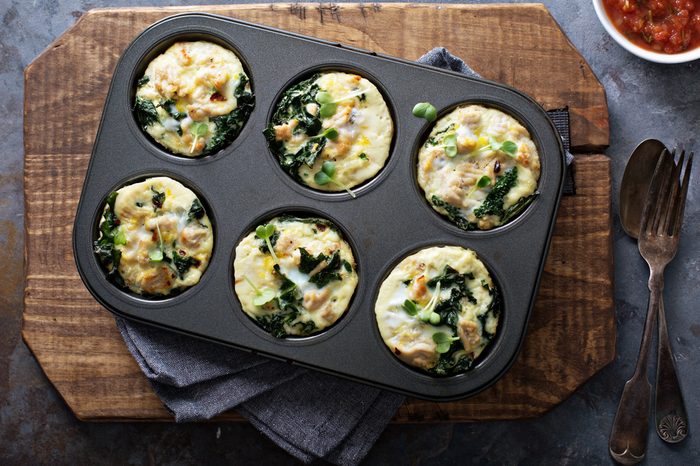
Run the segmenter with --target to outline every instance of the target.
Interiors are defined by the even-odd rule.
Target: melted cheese
[[[197,284],[208,265],[212,252],[214,239],[212,226],[206,213],[199,219],[189,218],[189,212],[197,197],[193,192],[178,182],[166,177],[156,177],[118,189],[114,206],[115,214],[119,221],[119,232],[125,239],[125,244],[114,244],[121,253],[118,271],[127,287],[134,293],[152,295],[167,295],[176,290],[181,290]],[[184,259],[192,257],[193,264],[183,273],[176,268],[175,254]],[[164,194],[162,205],[153,204],[156,192]],[[151,260],[159,249],[166,256],[166,260]]]
[[[202,154],[208,144],[216,134],[217,128],[211,118],[227,115],[237,108],[237,100],[234,94],[241,81],[241,76],[246,76],[239,58],[230,50],[209,42],[198,41],[196,42],[179,42],[174,44],[149,64],[143,76],[149,80],[137,89],[136,97],[152,102],[157,110],[159,121],[148,126],[147,132],[156,141],[176,154],[192,157]],[[206,134],[201,136],[194,135],[194,123],[205,123],[207,128]],[[176,119],[172,117],[173,112],[183,114],[184,118]],[[174,101],[174,103],[162,105],[165,101]],[[250,91],[250,86],[246,84],[246,90]]]
[[[278,259],[280,271],[295,284],[300,302],[298,316],[284,325],[285,334],[301,336],[320,331],[336,322],[345,312],[354,293],[358,279],[355,269],[355,261],[350,247],[335,228],[292,217],[279,217],[271,220],[269,224],[274,225],[278,235],[273,249]],[[235,290],[244,311],[254,320],[271,318],[273,315],[283,313],[275,299],[261,306],[253,304],[258,290],[271,290],[278,296],[284,279],[274,271],[275,262],[270,253],[260,249],[265,243],[252,232],[237,245],[234,263]],[[341,260],[349,263],[350,271],[343,264],[338,271],[341,280],[333,280],[320,288],[309,280],[318,272],[322,265],[307,274],[300,270],[301,247],[314,257],[323,254],[330,257],[334,252],[338,252]],[[302,324],[313,322],[313,330],[307,331]]]
[[[355,186],[375,176],[385,164],[388,157],[393,136],[393,123],[387,105],[378,89],[368,80],[358,75],[341,72],[329,72],[320,74],[315,82],[319,87],[319,91],[326,91],[337,103],[336,111],[332,116],[322,119],[322,132],[329,128],[335,128],[339,134],[336,139],[327,141],[326,146],[312,166],[302,165],[299,169],[298,174],[303,182],[313,188],[326,191],[343,191],[342,187],[334,182],[319,186],[314,180],[314,175],[321,170],[322,164],[326,161],[333,161],[336,165],[335,179],[340,183],[349,187]],[[284,139],[284,148],[287,153],[295,153],[311,138],[303,133],[298,133]],[[315,113],[317,108],[309,109]]]
[[[375,306],[375,315],[382,339],[390,350],[405,363],[430,372],[438,363],[439,357],[433,335],[438,332],[454,335],[453,329],[442,321],[436,325],[421,321],[417,315],[411,316],[402,306],[407,299],[413,300],[421,309],[427,306],[437,289],[426,286],[427,281],[442,274],[447,264],[461,274],[472,273],[474,277],[465,282],[476,301],[476,305],[463,297],[460,302],[461,306],[457,326],[457,334],[464,349],[460,354],[473,360],[480,355],[490,340],[484,333],[495,334],[499,318],[490,309],[494,297],[483,285],[494,286],[488,271],[473,251],[455,246],[427,248],[405,258],[395,267],[381,285]],[[451,294],[451,287],[445,286],[440,289],[438,297],[439,301],[447,300]],[[486,329],[482,327],[480,317],[486,321]]]
[[[499,177],[517,165],[517,181],[505,197],[503,205],[505,210],[536,191],[540,172],[540,162],[537,150],[527,130],[512,117],[500,111],[476,105],[469,105],[458,108],[437,121],[426,142],[419,150],[417,172],[418,182],[431,206],[443,215],[447,213],[446,208],[433,205],[432,198],[436,196],[457,209],[465,219],[476,224],[478,229],[487,230],[502,224],[501,217],[487,214],[478,219],[473,212],[481,206]],[[514,156],[490,148],[490,140],[500,143],[511,141],[518,146]],[[453,135],[456,142],[457,156],[449,157],[446,153],[445,137]],[[481,189],[477,184],[484,175],[491,181]]]

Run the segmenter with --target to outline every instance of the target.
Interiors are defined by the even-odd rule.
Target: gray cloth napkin
[[[244,352],[116,317],[116,324],[129,350],[164,404],[174,415],[177,422],[204,420],[234,408],[274,442],[305,463],[318,459],[341,465],[354,465],[362,460],[404,400],[403,396]],[[462,72],[475,77],[480,77],[460,59],[451,55],[443,48],[435,48],[420,58],[418,62]]]

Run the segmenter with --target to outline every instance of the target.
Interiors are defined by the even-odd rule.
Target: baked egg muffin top
[[[115,283],[141,295],[164,296],[176,291],[181,291],[198,283],[209,262],[212,253],[214,238],[212,226],[203,205],[194,193],[180,183],[167,177],[155,177],[123,187],[108,196],[99,225],[99,236],[94,245],[94,252],[108,273],[108,277]]]
[[[347,310],[358,281],[355,261],[351,248],[335,225],[327,220],[313,217],[303,218],[285,215],[274,218],[246,236],[236,247],[234,265],[235,290],[244,312],[266,331],[275,337],[304,336],[318,332],[335,323]]]
[[[190,157],[212,154],[226,147],[237,137],[254,107],[254,99],[248,78],[239,59],[234,52],[219,45],[205,41],[176,42],[163,53],[150,62],[144,74],[138,81],[134,105],[134,112],[141,127],[158,143],[175,154]]]
[[[454,246],[426,248],[404,258],[390,273],[381,285],[375,306],[375,315],[382,339],[394,355],[405,363],[434,375],[454,375],[469,370],[474,362],[494,338],[498,325],[500,310],[499,294],[486,268],[472,250]]]
[[[271,150],[285,170],[294,178],[312,188],[327,191],[338,191],[347,190],[373,177],[384,166],[389,155],[393,134],[393,123],[384,98],[375,85],[367,79],[355,74],[336,71],[319,73],[287,89],[282,96],[269,125],[264,132]]]
[[[477,105],[460,106],[437,121],[418,154],[417,179],[430,205],[460,228],[467,230],[487,230],[505,224],[520,214],[535,198],[540,172],[540,161],[537,149],[528,132],[517,120],[501,111]]]

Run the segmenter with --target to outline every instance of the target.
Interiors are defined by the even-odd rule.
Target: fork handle
[[[663,275],[652,268],[650,273],[649,284],[650,296],[642,340],[634,374],[626,383],[618,406],[609,440],[609,452],[614,459],[623,464],[635,464],[641,461],[645,457],[647,444],[651,391],[651,386],[648,379],[648,362],[653,329],[656,327],[656,319],[663,287]]]
[[[668,336],[663,299],[661,295],[659,303],[659,342],[655,397],[655,420],[656,430],[660,438],[669,443],[677,443],[683,440],[688,434],[688,420],[683,398],[678,379],[670,341]]]

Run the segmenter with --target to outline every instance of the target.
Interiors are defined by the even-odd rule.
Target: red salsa
[[[646,49],[658,52],[673,54],[683,52],[700,46],[700,0],[603,0],[606,11],[615,27],[633,43]]]

